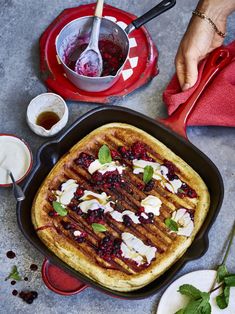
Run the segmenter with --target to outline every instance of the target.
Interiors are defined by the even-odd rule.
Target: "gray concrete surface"
[[[139,314],[156,312],[158,302],[163,290],[146,300],[130,301],[114,299],[93,289],[88,289],[78,295],[67,297],[56,295],[45,287],[41,278],[40,271],[33,273],[29,271],[30,264],[35,263],[40,266],[44,257],[32,247],[25,239],[17,227],[15,208],[15,202],[10,189],[1,188],[0,193],[1,204],[0,209],[0,313],[37,313],[71,313],[101,314],[132,313]],[[0,0],[0,133],[15,133],[28,141],[34,154],[40,145],[46,141],[32,133],[26,124],[25,119],[26,109],[29,101],[35,96],[47,90],[40,79],[39,66],[39,49],[38,40],[43,31],[62,10],[67,7],[72,7],[92,1],[59,0],[42,1],[12,0]],[[234,191],[235,167],[235,130],[231,128],[207,127],[196,127],[188,129],[189,140],[205,153],[219,168],[223,177],[225,186],[225,198],[218,217],[209,234],[210,245],[206,254],[200,259],[189,263],[180,271],[176,277],[191,271],[199,269],[210,269],[220,262],[222,249],[229,233],[235,216],[235,195]],[[151,117],[162,115],[166,113],[162,98],[162,92],[174,71],[173,60],[181,37],[189,20],[197,1],[193,0],[179,0],[176,6],[171,11],[148,24],[148,28],[160,52],[159,61],[160,74],[149,84],[123,99],[116,102],[116,104],[134,109]],[[127,0],[117,2],[109,0],[108,3],[139,15],[152,7],[157,1],[151,0],[147,1]],[[20,298],[12,296],[12,289],[29,288],[39,291],[39,298],[31,305],[24,303]],[[97,105],[69,102],[69,116],[69,126],[75,119]],[[29,277],[28,283],[21,282],[14,286],[4,280],[15,263],[21,272]],[[228,29],[229,35],[227,41],[234,39],[234,22],[235,14],[229,18]],[[228,261],[228,269],[235,271],[235,248],[233,248]],[[16,259],[12,260],[7,259],[5,254],[9,250],[13,250],[17,255]]]

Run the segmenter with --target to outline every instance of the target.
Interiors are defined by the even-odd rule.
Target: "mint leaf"
[[[92,223],[92,225],[91,225],[94,231],[97,232],[103,232],[107,231],[106,227],[104,225],[96,223]]]
[[[235,287],[235,275],[233,274],[230,275],[225,277],[224,276],[224,281],[227,286],[231,287]]]
[[[112,161],[112,159],[109,147],[105,144],[99,149],[98,156],[99,162],[102,164],[108,163]]]
[[[224,279],[224,277],[228,275],[228,271],[225,265],[223,264],[219,266],[217,270],[217,275],[216,279],[218,283],[222,282]]]
[[[178,230],[178,226],[177,222],[171,219],[172,218],[167,218],[165,221],[165,225],[171,230],[175,232],[179,231]]]
[[[53,201],[52,205],[53,205],[54,210],[61,216],[65,216],[67,215],[67,211],[62,205],[62,204],[56,201]]]
[[[11,279],[10,278],[15,280],[18,281],[22,280],[21,276],[20,276],[18,271],[17,266],[14,265],[12,268],[12,271],[11,272],[5,280]]]
[[[224,290],[223,291],[220,295],[216,297],[216,302],[218,306],[220,309],[224,309],[227,308],[228,304],[229,304],[230,288],[231,287],[225,286]]]
[[[199,298],[201,299],[191,301],[186,307],[183,314],[211,314],[211,307],[209,303],[209,301],[207,297],[206,297]],[[202,294],[206,294],[208,293],[204,293]]]
[[[216,303],[220,309],[224,309],[228,306],[225,300],[224,294],[223,293],[221,294],[220,295],[216,297]]]
[[[144,167],[144,171],[143,178],[144,183],[146,183],[146,184],[152,179],[153,175],[153,167],[148,165]]]
[[[225,285],[224,292],[225,300],[228,305],[229,303],[230,289],[230,287],[226,286]]]
[[[192,285],[188,284],[185,284],[180,286],[178,292],[179,292],[184,295],[188,296],[193,299],[195,300],[200,298],[201,296],[201,291],[196,288]]]
[[[201,309],[201,314],[210,314],[211,312],[211,306],[209,302],[208,302],[204,304]]]
[[[204,302],[209,302],[210,297],[210,293],[205,292],[201,292],[201,298],[202,298]]]
[[[189,303],[184,310],[184,314],[196,314],[200,313],[199,310],[201,302],[202,302],[200,298],[199,300],[194,300]]]

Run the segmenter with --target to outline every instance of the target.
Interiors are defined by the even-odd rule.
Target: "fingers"
[[[196,58],[188,56],[186,56],[185,59],[185,65],[184,84],[182,87],[182,89],[183,91],[188,89],[195,85],[196,82],[198,77],[198,61],[200,61]]]
[[[184,59],[182,53],[179,49],[177,54],[175,60],[176,73],[182,90],[183,87],[185,82],[185,64]]]
[[[198,75],[198,64],[199,60],[197,58],[193,57],[188,53],[183,53],[180,47],[175,60],[176,71],[177,75],[182,91],[186,90],[195,85]]]

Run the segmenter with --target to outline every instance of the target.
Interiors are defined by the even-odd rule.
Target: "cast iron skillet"
[[[203,89],[219,70],[223,68],[230,60],[229,53],[226,49],[221,47],[211,54],[208,61],[203,75],[203,79],[196,91],[183,106],[180,107],[171,117],[166,120],[156,121],[132,110],[116,106],[109,106],[99,107],[87,113],[74,122],[72,126],[59,137],[44,144],[38,151],[35,165],[33,170],[24,185],[25,200],[17,204],[17,214],[18,224],[20,229],[29,242],[54,264],[58,266],[86,284],[111,295],[127,299],[138,299],[147,297],[155,293],[161,288],[172,281],[174,276],[186,262],[199,258],[205,253],[208,247],[208,232],[217,215],[222,203],[223,197],[223,182],[219,172],[215,165],[198,149],[186,139],[185,127],[187,119]],[[70,148],[91,131],[103,125],[112,122],[117,122],[128,123],[142,129],[162,142],[169,148],[189,164],[202,178],[210,191],[211,201],[209,212],[203,225],[192,244],[183,256],[167,271],[163,275],[144,287],[135,291],[129,292],[119,292],[104,287],[69,267],[44,245],[38,237],[31,222],[31,208],[34,197],[42,182],[52,168],[56,163]]]

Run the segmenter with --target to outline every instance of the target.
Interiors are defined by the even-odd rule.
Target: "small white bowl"
[[[64,128],[67,123],[68,119],[68,108],[63,98],[56,94],[52,93],[43,93],[32,99],[28,106],[27,111],[27,122],[31,130],[35,133],[41,136],[48,137],[52,136],[56,134]],[[47,112],[45,111],[55,112],[59,117],[61,119],[48,130],[36,124],[37,117],[43,112]]]
[[[17,183],[21,182],[28,174],[32,168],[33,160],[33,156],[30,148],[28,144],[24,140],[13,134],[0,134],[0,187],[8,187],[12,185],[12,182],[8,174],[8,169],[12,172],[15,179]]]

